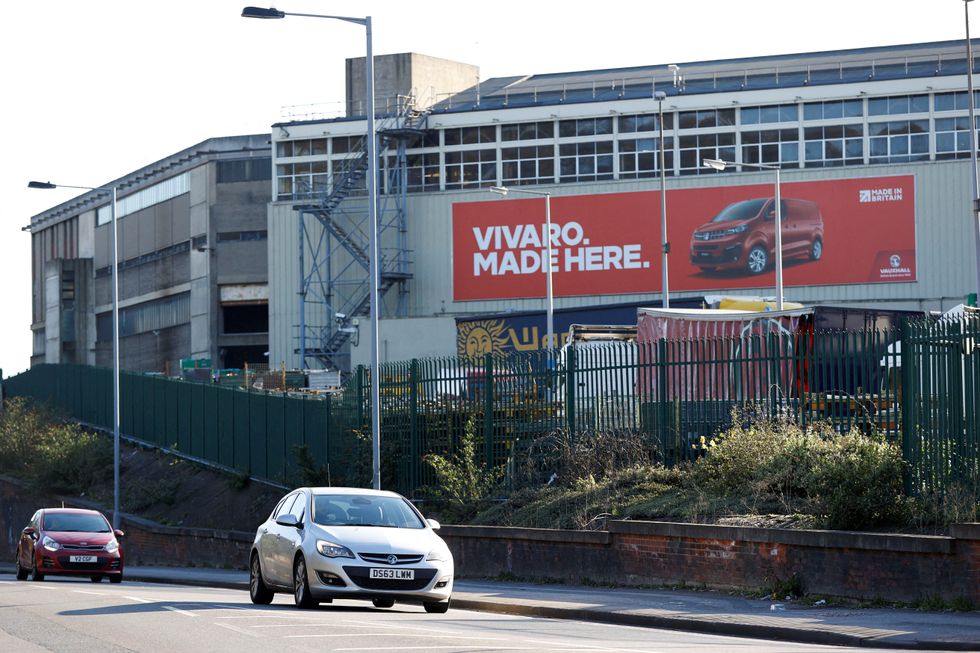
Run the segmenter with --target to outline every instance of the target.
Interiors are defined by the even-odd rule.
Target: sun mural
[[[503,350],[507,342],[504,335],[505,325],[503,319],[485,320],[458,323],[457,340],[457,350],[460,357],[476,361],[482,360],[483,355],[487,353],[500,354]]]

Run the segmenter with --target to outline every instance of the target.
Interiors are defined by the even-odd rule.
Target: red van
[[[775,255],[775,202],[773,198],[754,198],[730,204],[710,221],[697,228],[691,236],[690,255],[691,263],[705,271],[723,270],[739,270],[747,274],[760,274],[769,267]],[[824,224],[818,205],[812,201],[797,199],[781,199],[782,245],[784,257],[804,257],[814,261],[819,260],[823,255]]]

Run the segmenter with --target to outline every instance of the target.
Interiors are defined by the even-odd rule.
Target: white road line
[[[319,616],[296,616],[285,614],[248,614],[250,615],[232,616],[217,616],[216,618],[227,620],[232,619],[283,619],[300,621],[323,618]]]
[[[397,624],[390,624],[392,625],[350,620],[345,620],[343,623],[353,626],[363,628],[383,628],[400,632],[407,630],[412,630],[429,633],[444,633],[448,630],[445,628],[437,628],[413,626],[408,626]]]
[[[90,591],[80,590],[71,590],[75,593],[78,593],[92,595],[101,596],[108,595],[111,593],[105,592]]]
[[[166,605],[161,607],[165,608],[164,609],[168,610],[182,614],[186,616],[195,617],[200,617],[197,614],[171,606],[166,606]]]
[[[506,641],[506,638],[500,638],[476,636],[464,636],[452,634],[446,635],[419,635],[391,633],[327,633],[303,635],[288,635],[284,638],[341,638],[364,637],[389,637],[393,636],[438,639],[469,640],[477,640],[482,642],[501,641]]]
[[[124,596],[124,598],[141,603],[147,604],[151,603],[155,602],[154,601],[143,599],[138,597],[130,596]]]
[[[214,625],[225,628],[229,630],[255,638],[261,638],[263,635],[251,631],[228,624],[214,622]]]
[[[409,647],[399,646],[398,651],[411,650],[432,650],[445,649],[461,651],[462,650],[490,650],[494,651],[505,650],[527,650],[527,647],[518,647],[514,646],[510,647],[492,646],[493,647],[470,646],[463,647],[455,646],[425,646]],[[338,648],[333,650],[337,652],[370,651],[391,651],[391,647],[377,647],[375,648]],[[561,651],[570,649],[545,649],[548,650]]]
[[[243,606],[239,605],[237,606],[233,605],[221,604],[217,604],[213,607],[224,609],[237,610],[249,610],[248,606]]]

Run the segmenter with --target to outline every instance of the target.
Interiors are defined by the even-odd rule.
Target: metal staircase
[[[312,202],[295,206],[299,214],[300,323],[297,327],[296,350],[304,367],[323,367],[348,371],[350,366],[349,342],[359,336],[359,323],[370,314],[370,228],[365,184],[368,164],[366,139],[362,139],[339,166],[334,160],[332,183],[326,193],[304,193]],[[401,317],[407,314],[407,282],[412,277],[407,243],[406,212],[407,194],[406,149],[426,134],[427,113],[415,110],[413,98],[400,98],[398,110],[392,115],[377,117],[379,169],[377,217],[381,255],[379,263],[379,314]],[[386,295],[396,285],[398,289],[396,301],[386,301]]]

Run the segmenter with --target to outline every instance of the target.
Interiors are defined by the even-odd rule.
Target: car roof
[[[319,487],[299,488],[309,490],[312,494],[317,495],[331,494],[340,495],[355,495],[370,496],[401,497],[401,495],[392,491],[368,489],[364,488],[336,487],[327,486],[325,487]]]
[[[89,514],[103,516],[100,511],[88,509],[68,508],[46,508],[41,510],[45,514]]]

